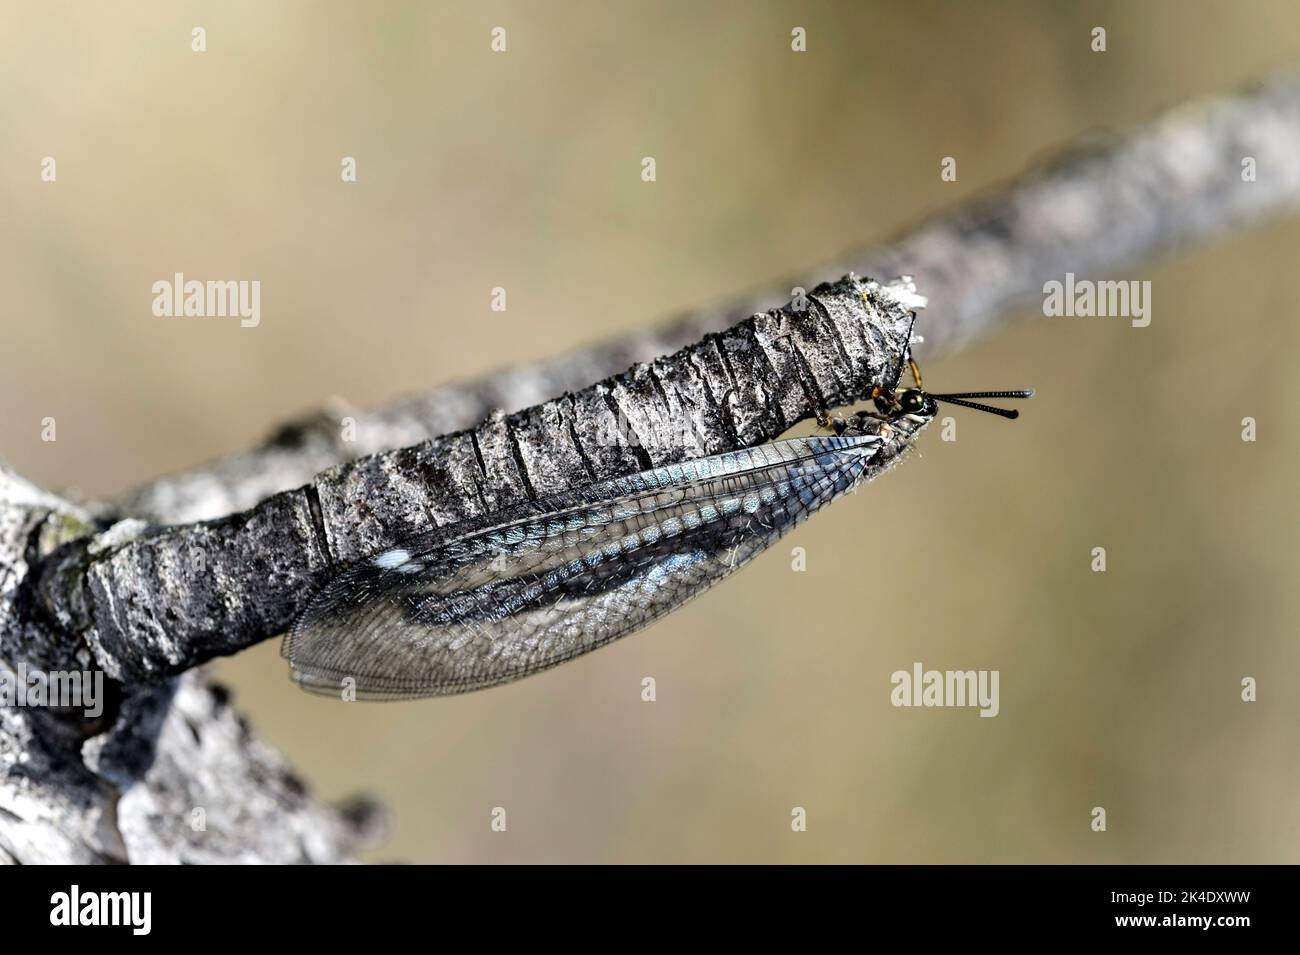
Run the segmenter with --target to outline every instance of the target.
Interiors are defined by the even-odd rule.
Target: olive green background
[[[360,406],[616,334],[802,270],[891,233],[1005,178],[1079,134],[1138,123],[1162,108],[1300,64],[1300,14],[1293,3],[251,3],[5,3],[0,38],[0,285],[5,297],[0,366],[0,452],[25,475],[51,486],[102,495],[255,444],[279,421],[340,394]],[[1036,386],[1018,423],[957,411],[958,441],[927,433],[918,456],[775,546],[744,573],[649,630],[545,675],[460,698],[391,705],[331,703],[296,691],[272,642],[217,665],[256,725],[328,799],[367,790],[392,808],[392,833],[372,858],[432,861],[1296,862],[1298,854],[1297,431],[1294,373],[1300,326],[1294,279],[1300,224],[1293,218],[1159,264],[1141,262],[1108,276],[1153,282],[1153,322],[1044,318],[1032,307],[998,336],[924,368],[935,389]],[[929,667],[999,669],[1002,713],[892,708],[889,675],[919,660]],[[198,279],[260,279],[262,324],[153,318],[150,285],[179,271]],[[489,29],[507,27],[508,53],[489,52]],[[341,157],[357,157],[359,183],[340,182]],[[789,52],[791,27],[808,29],[808,53]],[[490,288],[508,288],[508,312],[488,310]],[[959,181],[940,182],[941,157],[957,157]],[[1106,26],[1109,51],[1091,53],[1089,31]],[[39,181],[43,156],[57,158],[58,183]],[[1259,680],[1259,702],[1239,700],[1244,676]],[[191,27],[206,27],[208,52],[190,51]],[[1240,440],[1242,417],[1258,418],[1258,442]],[[657,158],[658,182],[640,182],[644,155]],[[1107,808],[1108,832],[1090,831],[1092,807]],[[1090,572],[1094,546],[1108,549],[1108,572]],[[508,809],[508,832],[489,831],[495,806]],[[640,701],[642,677],[657,679],[658,702]],[[58,441],[40,441],[42,417],[57,418]],[[791,832],[793,806],[807,808],[808,832]],[[807,572],[791,571],[791,547],[806,548]]]

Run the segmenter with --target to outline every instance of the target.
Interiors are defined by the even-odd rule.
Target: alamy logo
[[[151,930],[151,892],[81,892],[78,885],[73,884],[69,892],[54,893],[51,898],[50,924],[56,926],[131,926],[134,935],[148,935]]]
[[[640,447],[649,450],[678,449],[707,446],[706,436],[693,420],[686,416],[648,422],[638,428],[627,417],[621,407],[616,416],[598,420],[595,425],[595,444],[604,447]]]
[[[1064,316],[1073,317],[1130,317],[1132,327],[1147,327],[1151,321],[1151,281],[1106,281],[1076,280],[1074,273],[1066,273],[1064,282],[1052,280],[1043,285],[1044,300],[1043,315],[1050,317]]]
[[[0,663],[0,707],[36,707],[81,708],[85,717],[93,719],[103,714],[103,671],[43,671],[29,668],[21,662],[15,671]]]
[[[152,310],[155,317],[194,317],[198,318],[239,317],[241,327],[256,327],[260,322],[260,280],[197,281],[185,279],[183,273],[175,273],[172,280],[158,280],[152,286],[154,297]]]
[[[896,707],[979,707],[981,717],[995,717],[1000,710],[999,695],[999,670],[940,671],[923,669],[922,663],[915,662],[911,671],[897,670],[891,676],[891,703]]]

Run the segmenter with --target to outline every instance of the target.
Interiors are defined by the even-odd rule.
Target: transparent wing
[[[283,641],[293,678],[308,690],[336,696],[350,678],[359,698],[390,699],[459,693],[515,679],[571,659],[645,626],[741,567],[772,542],[860,481],[877,452],[877,436],[795,439],[670,466],[595,485],[530,506],[527,515],[455,538],[440,533],[411,541],[343,571],[314,598]]]

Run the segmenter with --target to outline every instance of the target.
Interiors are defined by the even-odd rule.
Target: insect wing
[[[543,501],[523,517],[457,537],[442,533],[420,538],[343,571],[314,598],[284,640],[293,678],[308,690],[338,696],[349,677],[358,698],[391,699],[459,693],[512,680],[558,664],[643,627],[738,569],[771,543],[859,481],[876,452],[876,436],[795,439],[656,469]]]

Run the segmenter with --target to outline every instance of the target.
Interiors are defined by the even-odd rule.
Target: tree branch
[[[304,487],[272,496],[248,511],[204,523],[155,529],[133,520],[61,551],[43,573],[41,592],[49,611],[84,636],[104,671],[126,684],[155,683],[209,659],[284,632],[331,570],[446,525],[479,521],[510,507],[595,481],[773,440],[818,407],[838,407],[867,397],[875,387],[895,384],[903,372],[917,297],[911,282],[900,280],[887,286],[849,279],[814,289],[804,300],[757,315],[665,357],[509,416],[493,415],[475,428],[349,462],[322,473]]]
[[[95,719],[45,706],[0,705],[0,863],[195,862],[335,862],[348,860],[359,846],[375,837],[379,815],[365,800],[339,811],[315,804],[281,757],[258,740],[229,706],[226,693],[196,672],[129,695],[108,683],[103,714]],[[86,511],[40,490],[0,467],[0,651],[10,681],[22,667],[46,673],[92,666],[91,656],[41,613],[30,589],[31,570],[47,553],[91,531]]]
[[[0,468],[0,660],[47,669],[103,666],[123,679],[97,721],[49,708],[0,707],[0,861],[337,861],[349,858],[371,829],[367,810],[334,810],[314,803],[277,754],[257,741],[199,669],[169,678],[196,662],[281,631],[333,563],[358,557],[435,524],[473,520],[516,501],[646,465],[771,439],[804,414],[806,398],[845,404],[901,368],[896,340],[867,331],[902,322],[906,302],[884,291],[867,305],[875,314],[853,313],[831,292],[808,313],[778,310],[716,333],[787,293],[783,289],[722,309],[685,316],[660,329],[407,400],[373,413],[354,412],[358,441],[340,440],[337,408],[285,428],[266,446],[193,473],[160,480],[105,506],[84,506],[47,494]],[[1288,75],[1250,93],[1181,109],[1139,130],[1076,150],[1010,186],[826,271],[916,275],[932,302],[928,348],[950,349],[996,328],[1014,305],[1069,270],[1083,278],[1274,216],[1300,200],[1300,78]],[[634,444],[675,421],[690,423],[682,440]],[[617,369],[685,348],[682,352],[586,388]],[[1242,181],[1244,157],[1257,162],[1258,181]],[[446,437],[502,408],[526,412],[492,415],[475,429]],[[213,523],[160,528],[210,517]]]
[[[1300,74],[1286,74],[1239,96],[1215,98],[1178,109],[1127,134],[1098,138],[1071,150],[1008,185],[942,215],[883,246],[845,255],[819,272],[830,279],[852,270],[872,276],[912,275],[930,301],[930,317],[925,332],[927,353],[955,349],[1009,321],[1017,304],[1040,294],[1044,283],[1071,271],[1081,278],[1114,270],[1129,271],[1140,262],[1282,214],[1300,201]],[[722,307],[684,315],[663,326],[473,380],[441,387],[368,413],[338,404],[282,428],[265,446],[195,471],[157,480],[120,498],[118,512],[168,524],[211,518],[246,509],[271,494],[302,485],[323,469],[358,456],[409,445],[473,425],[497,408],[512,412],[598,380],[633,364],[670,353],[789,297],[798,282],[786,282]],[[1241,160],[1249,155],[1258,163],[1258,181],[1243,182]],[[345,414],[355,419],[355,441],[343,440],[339,422]]]

